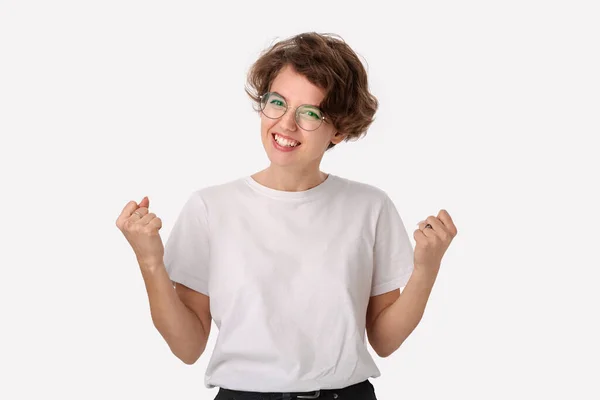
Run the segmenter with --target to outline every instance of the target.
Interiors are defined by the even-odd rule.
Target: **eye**
[[[300,116],[306,119],[319,120],[321,119],[321,113],[315,109],[306,107],[303,107],[299,109]]]
[[[285,107],[285,103],[282,100],[278,99],[272,99],[268,102],[271,104],[280,107]]]

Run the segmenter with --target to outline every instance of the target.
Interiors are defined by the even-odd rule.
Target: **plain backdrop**
[[[205,355],[191,367],[177,359],[152,324],[146,290],[133,252],[114,222],[127,202],[149,196],[151,210],[163,220],[163,242],[191,191],[254,173],[268,165],[259,134],[259,119],[244,91],[246,72],[259,53],[275,41],[306,31],[340,34],[365,61],[373,94],[381,101],[375,121],[364,139],[339,146],[325,156],[322,170],[383,188],[392,197],[412,238],[417,222],[446,208],[460,231],[448,250],[421,323],[396,353],[384,360],[374,356],[383,376],[373,380],[379,399],[599,399],[599,365],[599,240],[600,28],[597,1],[431,1],[409,2],[288,1],[216,2],[182,1],[5,1],[0,1],[0,156],[1,262],[0,399],[213,399],[217,392],[203,387],[204,372],[218,333],[214,326]]]

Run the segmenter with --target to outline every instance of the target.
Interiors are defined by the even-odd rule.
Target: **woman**
[[[213,319],[220,332],[205,375],[206,388],[220,387],[216,399],[376,399],[374,389],[368,378],[381,375],[366,346],[366,338],[379,356],[386,357],[393,353],[415,328],[422,315],[444,253],[457,231],[448,213],[443,210],[421,222],[414,234],[416,245],[414,253],[400,215],[386,193],[375,187],[320,171],[320,164],[325,152],[341,142],[356,139],[365,133],[377,109],[377,100],[369,93],[366,71],[353,50],[337,36],[306,33],[272,45],[251,68],[246,89],[261,117],[261,139],[271,164],[263,170],[231,182],[194,191],[185,204],[164,247],[158,233],[162,221],[149,211],[149,198],[127,204],[117,222],[137,255],[149,297],[153,322],[176,356],[192,365],[205,350]]]

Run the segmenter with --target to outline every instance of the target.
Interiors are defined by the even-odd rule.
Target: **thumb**
[[[140,202],[138,207],[144,207],[149,208],[149,200],[147,196],[143,198],[141,202]]]

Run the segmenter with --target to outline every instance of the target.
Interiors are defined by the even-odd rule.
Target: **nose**
[[[297,127],[295,119],[295,112],[292,110],[288,110],[281,118],[281,124],[284,129],[291,131],[293,131],[297,129]]]

